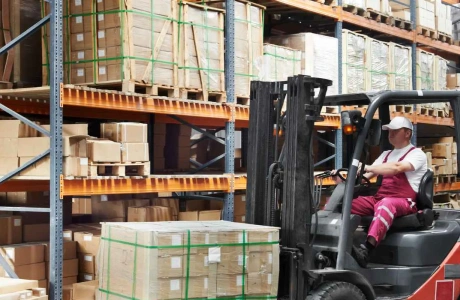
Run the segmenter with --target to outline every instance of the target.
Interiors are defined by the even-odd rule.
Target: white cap
[[[393,119],[389,124],[385,125],[382,126],[382,130],[396,130],[402,128],[406,128],[412,130],[413,130],[413,126],[410,120],[404,117],[400,116],[394,118]]]

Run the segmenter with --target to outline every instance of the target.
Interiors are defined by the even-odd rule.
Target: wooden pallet
[[[338,114],[339,112],[338,107],[336,106],[323,106],[321,112],[322,114],[326,113],[327,114]]]
[[[119,163],[95,163],[93,162],[89,164],[89,177],[100,176],[115,176],[119,177],[144,176],[150,176],[150,162],[141,162]]]
[[[244,105],[248,105],[250,104],[250,100],[249,96],[236,96],[236,103],[239,104]]]
[[[108,90],[121,91],[125,93],[137,93],[156,96],[164,96],[174,98],[179,98],[180,94],[179,91],[180,91],[179,87],[160,85],[154,85],[134,82],[126,81],[115,81],[111,82],[107,82],[91,84],[83,84],[79,86],[86,86],[91,88],[95,88],[103,90]]]
[[[393,17],[383,13],[379,11],[377,11],[371,8],[367,8],[367,18],[371,19],[377,22],[382,23],[389,25],[393,25],[394,23]]]
[[[424,27],[420,25],[418,25],[417,28],[417,34],[434,39],[437,39],[438,37],[437,31],[433,29]]]
[[[444,111],[440,109],[429,108],[420,106],[417,106],[416,114],[424,116],[441,117],[444,117]]]
[[[434,177],[434,184],[450,184],[456,182],[457,178],[457,175],[438,175]]]
[[[351,5],[346,4],[344,5],[343,6],[343,10],[344,10],[353,14],[358,15],[363,17],[367,17],[368,15],[367,11],[365,9]]]
[[[439,40],[448,44],[453,44],[453,41],[452,36],[438,31],[438,40]]]
[[[394,17],[393,18],[394,22],[394,26],[398,28],[403,29],[410,31],[412,30],[412,24],[411,22],[400,18]]]
[[[413,105],[391,105],[390,107],[390,111],[394,112],[405,113],[413,113],[414,111]]]
[[[204,91],[201,89],[188,89],[182,88],[184,89],[180,89],[180,99],[193,100],[208,101],[213,102],[222,103],[226,102],[226,92]]]
[[[436,209],[440,209],[445,208],[447,209],[452,208],[450,209],[454,208],[453,204],[450,202],[446,202],[448,203],[433,203],[433,208]]]

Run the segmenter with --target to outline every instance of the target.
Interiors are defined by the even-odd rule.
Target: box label
[[[82,1],[80,0],[75,0],[75,6],[81,6],[82,5]]]
[[[221,251],[220,247],[210,247],[208,251],[208,257],[209,263],[220,263],[221,261]]]
[[[69,232],[64,232],[63,235],[64,238],[71,238],[71,233]]]
[[[78,24],[82,23],[83,19],[82,20],[82,16],[77,16],[76,19],[76,23]]]
[[[99,74],[101,75],[105,75],[106,73],[106,67],[104,66],[100,67],[99,68]]]
[[[78,69],[77,72],[77,76],[79,77],[83,77],[84,75],[84,69]]]
[[[208,289],[208,278],[204,278],[204,289]]]
[[[273,260],[273,256],[272,253],[269,253],[269,264],[272,264]]]
[[[80,158],[80,165],[85,166],[89,165],[88,164],[88,158]]]
[[[108,201],[108,196],[106,195],[101,195],[101,201]]]
[[[101,30],[99,31],[98,32],[98,38],[100,39],[105,38],[105,31]]]
[[[85,55],[84,56],[84,51],[79,51],[77,57],[78,55],[78,59],[84,59]]]
[[[88,255],[89,256],[84,256],[84,260],[90,262],[94,261],[93,260],[93,257]]]
[[[242,281],[243,283],[242,279],[242,275],[238,275],[236,279],[236,286],[242,286]]]
[[[89,281],[93,280],[93,276],[91,275],[85,274],[84,277],[85,280]]]
[[[101,57],[105,57],[106,56],[105,53],[105,49],[102,49],[98,50],[98,56]]]
[[[99,14],[98,17],[98,21],[104,21],[104,14]],[[103,0],[98,0],[98,3],[101,3],[102,1]]]
[[[268,284],[270,284],[271,286],[272,282],[272,274],[268,274],[268,280],[267,278]]]
[[[180,289],[180,280],[178,279],[174,279],[176,280],[171,280],[170,283],[170,290],[172,291],[176,291]]]
[[[181,268],[181,258],[179,257],[172,257],[171,260],[171,268],[175,269],[176,268]]]
[[[172,238],[172,245],[175,246],[182,245],[182,239],[181,235],[172,235],[171,240]]]
[[[248,243],[248,234],[249,233],[245,232],[244,241],[243,240],[243,233],[239,233],[238,238],[240,244],[244,242],[244,243]]]
[[[245,259],[243,255],[239,255],[238,258],[238,264],[239,266],[243,266],[244,262],[243,260],[244,258],[246,262],[247,258],[247,256]]]
[[[82,42],[80,41],[84,41],[84,35],[82,34],[77,34],[77,41]]]
[[[85,235],[84,237],[84,241],[92,241],[92,235]]]
[[[21,226],[21,219],[14,219],[14,226],[16,227]]]

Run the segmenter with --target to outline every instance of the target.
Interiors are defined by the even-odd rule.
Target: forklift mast
[[[279,285],[289,287],[285,293],[290,295],[292,299],[305,299],[308,292],[308,279],[307,272],[311,269],[310,262],[310,236],[311,220],[314,209],[313,196],[313,169],[314,165],[312,143],[315,122],[323,120],[320,115],[328,86],[332,86],[332,81],[301,75],[290,77],[287,82],[274,83],[264,82],[251,82],[251,103],[248,150],[247,222],[255,224],[281,227],[280,241],[282,254],[287,264],[291,265],[287,275],[279,277],[287,283]],[[280,129],[286,133],[284,145],[278,157],[276,142]],[[282,186],[282,194],[276,195],[270,187],[274,185]],[[278,206],[282,206],[280,218],[276,218],[273,213]],[[287,103],[287,108],[285,115],[282,108]],[[290,100],[284,104],[284,95]],[[315,98],[315,88],[318,94]]]

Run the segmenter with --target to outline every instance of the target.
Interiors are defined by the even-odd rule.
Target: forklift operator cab
[[[351,254],[353,246],[357,246],[366,239],[367,230],[374,216],[360,216],[351,214],[352,200],[362,193],[371,195],[378,185],[368,182],[362,183],[364,164],[367,160],[368,147],[380,145],[381,150],[391,150],[385,132],[381,131],[381,124],[390,122],[390,105],[412,105],[430,103],[450,102],[454,115],[454,129],[460,128],[460,91],[389,91],[331,96],[326,97],[327,88],[332,85],[332,81],[301,75],[296,75],[283,82],[252,82],[247,162],[246,219],[248,223],[280,227],[280,266],[278,298],[293,300],[358,300],[389,299],[434,300],[460,299],[460,211],[441,209],[433,210],[433,172],[429,169],[422,178],[416,198],[417,212],[412,214],[396,218],[385,237],[372,253],[366,268],[361,268]],[[346,145],[354,148],[348,151],[349,168],[337,171],[348,171],[347,179],[336,186],[324,209],[319,209],[322,187],[320,179],[331,175],[326,173],[315,176],[312,149],[315,126],[320,126],[324,119],[321,115],[322,106],[367,106],[366,114],[354,110],[341,112],[342,132],[347,135]],[[455,140],[460,142],[460,130],[455,130]],[[379,121],[373,118],[378,109]],[[460,143],[457,143],[457,153],[460,153]],[[362,169],[358,172],[359,161]],[[278,132],[283,132],[282,139]]]

